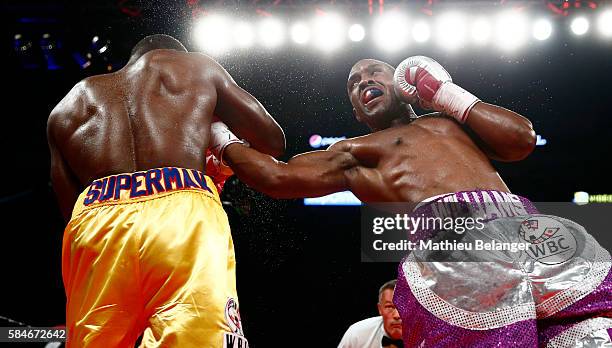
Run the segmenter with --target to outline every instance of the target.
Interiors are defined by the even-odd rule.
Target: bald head
[[[144,38],[137,43],[132,50],[130,58],[130,61],[134,61],[136,60],[146,53],[152,50],[159,49],[171,49],[183,52],[187,52],[187,50],[183,44],[178,40],[171,36],[163,34],[157,34],[153,35],[150,35]]]
[[[395,72],[395,68],[394,68],[389,64],[385,62],[379,60],[373,59],[362,59],[357,62],[353,65],[349,74],[349,78],[353,72],[365,66],[378,66],[382,67],[387,70],[392,74]]]

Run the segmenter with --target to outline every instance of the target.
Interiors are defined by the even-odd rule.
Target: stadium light
[[[465,43],[465,36],[466,32],[465,23],[463,16],[457,13],[447,13],[440,16],[437,21],[437,41],[440,46],[446,49],[453,50],[463,46]]]
[[[306,25],[303,23],[299,22],[295,24],[294,24],[291,29],[291,37],[294,42],[301,45],[306,44],[310,39],[310,28]]]
[[[514,12],[501,13],[497,20],[496,29],[496,39],[498,46],[505,50],[513,50],[525,43],[528,35],[526,28],[527,28],[527,19],[522,14]]]
[[[431,35],[430,27],[429,26],[427,22],[423,21],[416,22],[412,29],[412,34],[413,38],[415,41],[420,43],[428,41]]]
[[[533,28],[533,37],[538,40],[541,41],[548,39],[551,36],[552,32],[552,25],[550,21],[545,19],[539,19],[534,23]]]
[[[316,17],[313,22],[314,32],[314,45],[325,51],[330,51],[339,47],[344,43],[346,32],[344,21],[341,17],[335,14],[325,14]]]
[[[226,51],[230,48],[231,39],[227,33],[229,32],[229,22],[225,17],[218,15],[210,15],[212,16],[207,16],[199,20],[196,24],[193,32],[194,40],[202,50],[210,54],[215,55],[220,54]]]
[[[483,18],[478,18],[472,23],[471,28],[471,37],[473,42],[480,45],[483,45],[489,42],[492,32],[491,23],[487,19]]]
[[[579,36],[583,35],[587,33],[589,29],[589,21],[584,17],[578,17],[573,19],[570,26],[572,31],[574,34]]]
[[[612,10],[607,10],[603,12],[602,12],[598,20],[598,27],[600,31],[601,34],[607,37],[612,37]]]
[[[264,47],[271,48],[277,47],[283,43],[285,39],[284,25],[280,20],[273,18],[266,18],[259,23],[258,32],[259,40]]]
[[[388,12],[378,17],[373,24],[372,37],[375,43],[382,49],[391,52],[399,50],[406,46],[408,43],[410,33],[407,18],[399,12]]]
[[[349,28],[348,33],[349,39],[354,42],[358,42],[363,40],[365,36],[365,30],[363,26],[359,24],[352,24]]]
[[[248,23],[244,22],[239,22],[234,28],[234,41],[237,47],[242,48],[248,48],[252,46],[255,38],[252,26]]]

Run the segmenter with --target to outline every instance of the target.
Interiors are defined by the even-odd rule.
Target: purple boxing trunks
[[[467,191],[436,196],[418,205],[412,214],[428,217],[453,217],[469,215],[483,217],[483,228],[470,230],[458,235],[457,231],[439,230],[421,230],[409,237],[413,241],[422,241],[421,248],[410,253],[400,264],[394,300],[403,322],[404,347],[612,347],[612,282],[610,254],[581,226],[564,218],[540,214],[528,199],[511,194],[495,191]],[[451,246],[444,250],[432,248],[434,244]],[[473,246],[457,249],[458,244]]]

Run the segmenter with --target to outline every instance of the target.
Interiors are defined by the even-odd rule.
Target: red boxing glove
[[[394,88],[397,95],[404,101],[411,104],[418,101],[421,107],[441,112],[453,117],[461,123],[465,122],[472,107],[480,100],[476,97],[462,88],[453,83],[451,77],[445,69],[433,59],[422,56],[414,56],[404,60],[397,68],[394,75]]]
[[[227,179],[234,174],[230,167],[221,163],[212,153],[211,151],[207,149],[206,156],[206,175],[210,177],[215,185],[219,194],[220,194]]]

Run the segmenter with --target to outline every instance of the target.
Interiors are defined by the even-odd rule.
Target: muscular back
[[[57,145],[67,163],[83,185],[96,178],[116,173],[129,172],[163,166],[177,166],[202,170],[208,141],[210,124],[217,97],[214,82],[205,75],[196,73],[203,70],[200,57],[193,54],[167,50],[156,50],[146,54],[137,61],[115,73],[91,77],[77,84],[58,106],[51,117],[57,118],[51,131]]]
[[[210,126],[213,114],[221,119],[240,137],[249,141],[255,149],[276,157],[284,151],[285,141],[282,130],[261,104],[251,95],[238,86],[227,72],[217,63],[206,55],[169,50],[152,50],[136,60],[132,60],[122,69],[115,73],[90,77],[77,84],[51,113],[48,122],[48,137],[51,154],[51,180],[58,197],[63,214],[67,219],[81,189],[94,179],[113,174],[131,172],[165,166],[175,166],[204,171],[206,150],[209,142]]]

